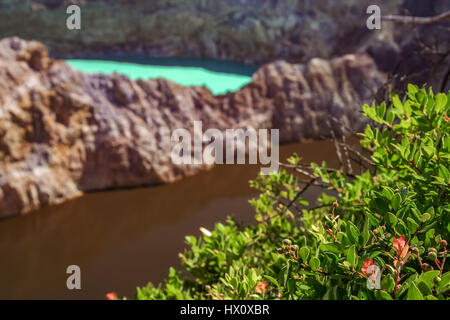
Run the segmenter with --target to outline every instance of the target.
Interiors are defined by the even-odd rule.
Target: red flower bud
[[[106,294],[106,298],[109,300],[118,300],[118,297],[116,293],[115,292],[111,292]]]
[[[260,282],[256,288],[256,292],[259,293],[263,294],[265,292],[268,285],[269,284],[265,281],[261,281],[263,282]]]

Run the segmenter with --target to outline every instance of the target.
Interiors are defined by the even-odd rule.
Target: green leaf
[[[422,220],[422,215],[418,209],[414,207],[411,207],[411,210],[412,216],[417,223],[420,223]]]
[[[282,273],[283,277],[282,276],[283,281],[283,285],[286,286],[288,278],[289,278],[289,274],[290,264],[288,260],[286,264],[282,269]]]
[[[391,227],[395,227],[396,226],[398,221],[397,217],[393,214],[392,213],[388,213],[388,220]]]
[[[391,124],[391,126],[395,118],[395,113],[394,115],[393,109],[389,109],[387,114],[386,119],[387,123]]]
[[[299,250],[299,254],[301,258],[304,262],[308,261],[309,256],[310,252],[310,249],[307,247],[303,247]]]
[[[404,111],[403,105],[398,96],[399,95],[394,95],[392,98],[392,102],[395,108],[398,109],[402,114]]]
[[[382,286],[386,291],[390,292],[394,289],[395,283],[394,279],[391,274],[387,274],[389,275],[384,276],[381,282]]]
[[[439,291],[440,292],[445,292],[448,288],[450,285],[450,271],[442,275],[441,280],[437,286],[437,288]]]
[[[412,112],[411,104],[410,101],[406,101],[403,107],[404,109],[404,113],[409,117],[411,116]],[[408,128],[408,125],[411,125],[411,119],[408,120],[403,122],[405,122],[408,124],[404,127]]]
[[[318,258],[314,257],[313,256],[310,260],[309,264],[312,270],[316,271],[320,266],[320,260]]]
[[[430,214],[426,212],[426,214],[425,212],[422,216],[422,222],[426,222],[427,221],[431,218]]]
[[[391,199],[391,204],[394,210],[397,211],[399,209],[401,201],[401,197],[399,193],[395,193],[393,197]]]
[[[419,226],[412,218],[408,217],[407,216],[407,221],[408,229],[412,235],[419,227]]]
[[[287,286],[288,292],[292,293],[294,291],[295,287],[295,279],[292,278],[287,281]]]
[[[276,279],[270,276],[266,275],[264,277],[279,288],[281,287]]]
[[[355,245],[353,245],[348,249],[347,253],[346,258],[352,268],[357,264],[357,256],[356,249]]]
[[[374,138],[374,134],[371,128],[369,127],[371,126],[367,126],[365,130],[365,134],[366,138],[369,138],[367,139],[372,140]]]
[[[404,220],[399,220],[398,224],[396,225],[394,229],[397,233],[401,235],[402,234],[406,234],[408,231],[409,230],[406,225],[403,221]]]
[[[445,182],[447,182],[448,184],[449,180],[450,174],[448,170],[443,164],[439,165],[439,177],[443,178]]]
[[[331,252],[339,254],[341,253],[341,251],[336,244],[332,243],[328,243],[326,244],[321,244],[320,247],[321,251],[326,252]]]
[[[382,195],[386,197],[389,201],[394,195],[394,191],[391,188],[383,186],[383,188]]]
[[[412,282],[408,290],[407,296],[407,300],[424,300],[423,296],[418,288],[414,282]]]
[[[369,227],[369,219],[370,218],[366,217],[363,229],[362,236],[363,243],[361,244],[364,246],[366,245],[368,241],[370,236]]]
[[[298,202],[299,204],[306,207],[307,206],[309,206],[309,202],[308,201],[303,199],[299,199]]]
[[[421,281],[419,281],[417,285],[418,290],[419,289],[423,296],[427,296],[432,294],[431,288],[428,285]]]
[[[397,291],[396,296],[397,297],[399,297],[403,295],[403,293],[405,293],[408,288],[409,290],[410,285],[417,280],[418,276],[417,273],[414,273],[410,276],[409,276],[407,280],[403,282],[403,283],[399,291]]]
[[[386,111],[386,104],[383,102],[382,102],[379,107],[376,108],[376,113],[377,115],[380,119],[381,120],[383,119]]]
[[[428,158],[433,157],[434,157],[436,153],[436,149],[432,146],[422,146],[422,148],[425,153],[425,154]]]
[[[410,84],[407,85],[408,91],[408,93],[414,96],[419,90],[419,89],[416,85]]]
[[[375,296],[377,300],[393,300],[389,293],[388,293],[383,290],[376,290],[375,292]]]
[[[437,96],[436,94],[436,111],[439,113],[444,110],[444,109],[447,104],[447,97],[445,94],[441,93],[440,92]]]
[[[353,244],[357,244],[359,240],[359,231],[355,225],[349,221],[348,222],[347,235],[350,240]]]

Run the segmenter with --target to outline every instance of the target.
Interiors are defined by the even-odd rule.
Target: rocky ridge
[[[237,92],[215,96],[205,87],[185,87],[163,79],[133,81],[122,75],[88,75],[75,70],[63,61],[51,59],[42,43],[14,38],[0,40],[0,218],[28,212],[44,206],[60,203],[89,191],[167,183],[208,168],[208,165],[174,165],[170,158],[170,131],[179,128],[192,129],[192,121],[202,120],[204,130],[211,128],[280,128],[280,142],[290,142],[304,139],[330,137],[330,127],[338,136],[363,127],[359,111],[362,103],[373,99],[373,93],[385,80],[384,75],[378,71],[372,59],[366,54],[347,55],[330,60],[313,59],[306,64],[291,64],[279,61],[265,65],[254,74],[252,82]]]
[[[367,52],[376,62],[381,71],[398,75],[401,83],[395,86],[401,91],[409,81],[421,86],[425,83],[443,91],[449,89],[448,68],[450,61],[448,35],[450,21],[427,25],[415,25],[387,22],[382,22],[381,30],[370,30],[366,27],[367,9],[370,5],[379,5],[382,15],[397,14],[419,16],[432,16],[450,10],[450,2],[446,0],[375,0],[264,0],[113,0],[0,0],[0,38],[16,36],[26,39],[41,41],[48,47],[53,57],[64,58],[72,57],[130,55],[150,57],[202,57],[251,63],[259,66],[280,59],[293,63],[306,63],[313,58],[329,59],[358,52]],[[81,10],[81,30],[70,30],[66,27],[67,7],[72,4],[78,4]]]

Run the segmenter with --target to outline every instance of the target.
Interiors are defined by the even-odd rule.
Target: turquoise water
[[[110,74],[116,72],[120,74],[126,75],[133,80],[139,79],[160,78],[164,78],[185,86],[204,86],[208,88],[216,95],[237,91],[251,81],[251,77],[256,68],[232,62],[226,62],[210,60],[180,60],[169,58],[163,58],[159,59],[143,59],[136,61],[121,61],[78,59],[72,59],[66,60],[70,65],[79,70],[88,73],[97,73]]]

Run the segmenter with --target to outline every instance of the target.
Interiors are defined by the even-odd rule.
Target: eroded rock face
[[[384,12],[394,14],[402,7],[403,0],[378,1],[368,0],[216,0],[88,0],[71,1],[63,0],[0,0],[0,37],[15,36],[44,42],[52,52],[65,56],[69,54],[104,53],[108,54],[116,52],[141,53],[151,56],[209,57],[261,64],[280,59],[298,62],[305,62],[314,57],[328,58],[346,53],[353,53],[370,39],[379,38],[392,42],[392,31],[390,27],[374,32],[366,29],[366,10],[369,5],[379,4]],[[73,3],[80,4],[82,16],[82,30],[72,31],[66,28],[67,6]]]
[[[203,120],[203,130],[210,128],[226,129],[241,128],[280,128],[280,142],[288,142],[311,138],[330,137],[330,127],[339,135],[360,129],[363,124],[358,112],[362,102],[372,100],[372,93],[384,82],[384,76],[377,71],[374,62],[366,55],[348,55],[328,61],[315,59],[304,65],[294,65],[280,61],[263,66],[254,76],[253,82],[236,92],[216,97],[205,87],[185,87],[163,79],[132,81],[122,75],[87,75],[73,69],[65,62],[50,59],[45,47],[39,42],[29,42],[16,38],[8,38],[0,41],[0,218],[28,212],[46,205],[56,204],[78,196],[87,191],[167,183],[208,168],[207,165],[174,165],[170,158],[170,134],[174,129],[183,128],[193,130],[193,120]]]
[[[368,18],[367,9],[370,5],[379,5],[382,15],[398,14],[420,16],[431,16],[450,10],[450,1],[445,0],[232,0],[40,0],[0,0],[0,38],[16,36],[26,39],[41,41],[48,47],[54,58],[77,58],[123,55],[154,57],[204,57],[245,62],[261,66],[279,59],[294,63],[306,63],[313,58],[329,59],[357,52],[368,52],[383,72],[393,74],[393,88],[402,93],[409,82],[420,86],[427,84],[440,91],[449,91],[448,67],[450,63],[448,34],[450,20],[428,25],[413,25],[382,21],[381,30],[369,30],[365,24]],[[66,27],[67,9],[72,3],[81,7],[81,30],[70,30]]]

